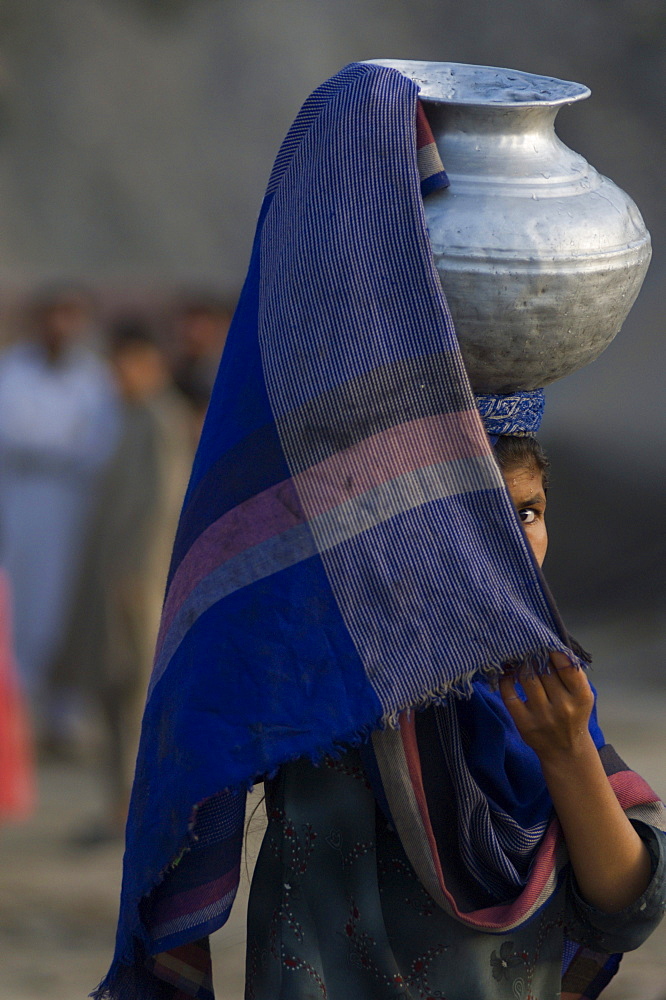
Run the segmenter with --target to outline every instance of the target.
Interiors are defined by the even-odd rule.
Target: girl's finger
[[[499,687],[501,696],[505,705],[509,711],[513,713],[517,708],[519,711],[523,703],[516,689],[514,679],[510,676],[505,674],[499,678]]]
[[[562,698],[571,696],[571,691],[568,685],[566,676],[567,670],[564,668],[553,668],[551,664],[551,671],[540,675],[540,679],[549,699],[555,703]],[[569,670],[574,669],[569,664]]]
[[[549,700],[548,693],[544,685],[544,676],[534,673],[519,676],[520,683],[525,693],[529,705],[535,706],[546,703]]]
[[[577,694],[585,690],[589,687],[589,682],[585,673],[583,670],[573,665],[571,661],[567,655],[563,653],[552,651],[550,657],[552,671],[549,676],[556,678],[566,689],[570,694]]]

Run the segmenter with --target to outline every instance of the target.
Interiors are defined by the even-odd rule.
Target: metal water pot
[[[560,107],[590,96],[584,85],[506,69],[461,64],[390,60],[372,60],[399,70],[417,83],[451,186],[425,198],[425,214],[436,265],[450,306],[468,373],[475,391],[501,393],[543,387],[594,360],[618,333],[641,287],[651,256],[650,238],[637,207],[625,193],[564,144],[555,134],[554,121]]]

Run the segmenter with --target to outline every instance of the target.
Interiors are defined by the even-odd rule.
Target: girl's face
[[[548,541],[545,520],[546,498],[541,473],[536,467],[526,466],[515,466],[504,471],[503,475],[511,497],[522,523],[526,537],[538,564],[542,566],[546,553]]]

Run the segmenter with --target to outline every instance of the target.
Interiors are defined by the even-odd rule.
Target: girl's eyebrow
[[[538,493],[523,499],[519,499],[515,501],[517,507],[540,505],[546,505],[546,499],[544,493]]]

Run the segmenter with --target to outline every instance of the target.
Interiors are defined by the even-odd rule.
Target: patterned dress
[[[245,1000],[529,1000],[567,1000],[597,996],[617,967],[615,959],[605,965],[596,953],[636,949],[656,926],[664,912],[666,836],[643,824],[636,824],[653,856],[653,878],[644,895],[628,909],[611,916],[596,911],[579,897],[571,879],[529,925],[507,936],[486,934],[463,926],[439,909],[422,887],[408,861],[399,840],[377,806],[357,752],[351,750],[337,760],[328,759],[318,768],[301,759],[284,767],[266,787],[268,825],[253,878],[249,906]]]

